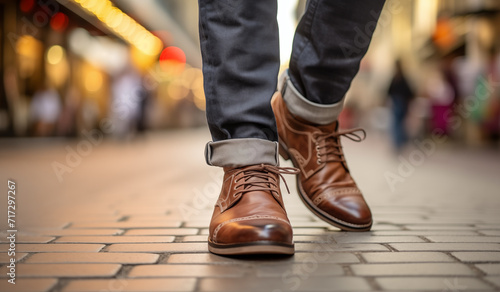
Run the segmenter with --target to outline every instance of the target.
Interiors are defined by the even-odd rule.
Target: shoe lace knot
[[[245,193],[249,191],[269,191],[274,195],[279,197],[279,179],[276,177],[281,177],[286,187],[288,193],[290,193],[287,183],[282,174],[299,174],[299,169],[292,167],[280,167],[271,165],[261,164],[244,168],[234,173],[235,177],[238,177],[235,181],[235,190],[238,190],[232,195],[236,196],[241,193]],[[244,175],[238,176],[240,174]]]
[[[360,128],[355,128],[353,129],[333,132],[328,134],[322,133],[315,133],[313,137],[316,143],[317,163],[320,164],[324,162],[345,162],[345,159],[340,141],[340,137],[343,136],[353,141],[358,142],[363,141],[366,137],[366,133],[364,129]]]

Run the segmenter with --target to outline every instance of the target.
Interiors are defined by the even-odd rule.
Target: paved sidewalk
[[[435,152],[429,143],[426,153],[416,150],[405,154],[399,160],[390,154],[382,139],[374,136],[362,143],[344,142],[351,169],[373,210],[375,221],[373,231],[364,233],[341,232],[314,217],[301,203],[297,196],[293,177],[287,177],[292,193],[284,196],[294,231],[296,254],[292,257],[221,257],[208,253],[206,240],[211,209],[219,190],[221,170],[203,165],[202,149],[208,137],[204,129],[151,135],[130,143],[105,142],[82,140],[68,142],[63,140],[22,143],[0,141],[0,175],[3,192],[1,200],[0,291],[81,291],[385,291],[500,291],[500,153],[489,148],[481,151],[457,149],[445,144],[438,146]],[[14,179],[16,184],[16,285],[8,284],[9,243],[7,237],[7,178]],[[53,169],[54,165],[60,170],[60,180]]]

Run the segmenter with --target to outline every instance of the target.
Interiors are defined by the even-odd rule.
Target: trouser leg
[[[343,105],[343,99],[354,77],[358,73],[360,62],[368,48],[385,0],[332,1],[328,0],[309,0],[305,13],[301,19],[295,35],[289,69],[280,85],[283,90],[285,102],[292,113],[312,122],[320,124],[327,124],[337,120]]]
[[[264,163],[277,164],[276,149],[277,133],[275,120],[270,104],[270,100],[276,88],[276,78],[279,68],[279,43],[277,21],[277,0],[199,0],[200,16],[200,38],[202,54],[207,119],[213,142],[207,144],[206,157],[209,164],[220,166],[233,166]]]

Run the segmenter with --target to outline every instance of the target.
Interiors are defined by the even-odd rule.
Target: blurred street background
[[[144,132],[205,126],[203,83],[198,35],[198,9],[196,0],[97,1],[93,0],[31,0],[9,1],[1,0],[0,5],[1,24],[0,31],[0,135],[4,137],[53,137],[78,138],[95,129],[102,131],[106,137],[128,141]],[[412,1],[388,0],[379,22],[369,51],[349,92],[341,123],[346,128],[359,125],[386,134],[396,152],[403,151],[414,138],[425,138],[435,132],[446,135],[451,143],[468,147],[498,147],[500,134],[500,28],[500,2],[485,0],[416,0]],[[295,26],[304,8],[306,0],[284,1],[279,1],[280,46],[282,69],[287,67]],[[359,31],[358,42],[367,41],[364,32]]]
[[[0,0],[0,183],[5,185],[0,202],[0,291],[323,291],[330,289],[342,291],[499,291],[500,281],[500,0],[387,0],[369,50],[348,93],[340,123],[343,128],[364,127],[369,137],[361,143],[343,141],[350,168],[374,212],[374,231],[361,234],[341,232],[316,218],[299,202],[292,176],[287,178],[292,194],[284,196],[294,231],[297,254],[289,259],[229,259],[209,254],[206,248],[207,226],[221,183],[222,170],[204,165],[203,148],[210,139],[205,119],[205,104],[198,35],[198,9],[197,0]],[[13,179],[17,185],[18,270],[19,282],[15,289],[7,283],[7,179]],[[278,0],[282,71],[287,68],[295,26],[305,7],[305,0]],[[301,275],[296,287],[285,275]],[[316,267],[304,277],[303,269],[310,269],[311,258]],[[366,41],[365,33],[359,30],[359,42]],[[116,279],[126,280],[117,286]]]

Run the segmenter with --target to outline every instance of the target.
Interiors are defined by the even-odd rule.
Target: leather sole
[[[346,222],[333,216],[318,208],[311,200],[306,194],[302,187],[300,180],[299,174],[296,179],[299,196],[302,201],[311,212],[324,221],[342,230],[349,231],[359,232],[368,231],[371,229],[372,223],[361,225]],[[291,160],[293,165],[298,168],[298,164],[294,160],[289,154],[287,149],[285,145],[280,141],[282,141],[279,137],[279,154],[286,160]]]
[[[222,255],[237,255],[260,254],[271,254],[294,255],[294,244],[290,244],[280,243],[268,241],[262,241],[246,243],[234,244],[219,244],[213,243],[209,238],[208,243],[208,247],[209,251],[215,254]]]

